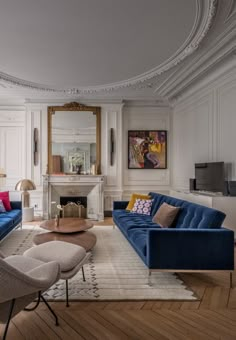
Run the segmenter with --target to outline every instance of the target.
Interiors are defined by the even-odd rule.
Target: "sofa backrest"
[[[197,204],[169,196],[164,195],[157,193],[150,192],[149,195],[154,199],[151,212],[151,215],[154,216],[159,207],[165,202],[173,206],[179,207],[181,208],[173,224],[173,227],[178,228],[206,229],[213,228],[220,228],[226,216],[223,212]]]

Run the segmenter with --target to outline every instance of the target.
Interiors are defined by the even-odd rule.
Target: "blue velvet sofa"
[[[22,206],[21,202],[16,201],[12,201],[10,202],[12,209],[12,210],[4,213],[0,213],[0,241],[2,241],[12,230],[21,225],[22,221]]]
[[[230,271],[232,281],[232,272],[234,269],[234,232],[221,226],[225,217],[225,213],[207,207],[172,197],[152,192],[148,194],[154,199],[150,216],[135,213],[125,210],[128,203],[127,201],[115,201],[113,205],[113,216],[114,224],[118,227],[141,258],[145,264],[150,270],[187,271],[196,271],[225,270]],[[181,208],[171,228],[162,228],[151,220],[163,202]]]

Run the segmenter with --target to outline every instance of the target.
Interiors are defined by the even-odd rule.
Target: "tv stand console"
[[[201,195],[213,197],[222,197],[223,195],[223,193],[219,192],[206,191],[194,190],[195,191],[190,191],[190,193],[197,195]]]
[[[193,192],[178,190],[170,190],[170,196],[185,200],[206,206],[212,208],[219,210],[225,213],[226,215],[223,225],[231,230],[235,231],[235,239],[236,237],[236,197],[230,196],[224,196],[221,194],[217,195],[214,191],[213,193],[209,192]]]

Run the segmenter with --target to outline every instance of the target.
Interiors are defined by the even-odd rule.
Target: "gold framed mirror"
[[[76,102],[72,102],[62,105],[64,106],[48,106],[48,174],[65,174],[97,175],[101,174],[101,108],[97,106],[87,106]]]

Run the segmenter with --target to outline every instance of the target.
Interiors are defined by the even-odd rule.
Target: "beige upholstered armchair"
[[[58,320],[56,315],[47,302],[41,294],[59,280],[60,276],[60,268],[58,263],[54,261],[46,263],[32,258],[19,255],[15,255],[6,257],[0,252],[0,323],[7,323],[4,332],[3,339],[6,338],[8,328],[11,318],[23,309],[28,310],[32,310],[37,307],[41,299],[47,306],[54,317],[57,325],[58,325]],[[35,299],[38,295],[38,300],[35,306],[30,309],[24,308]]]

